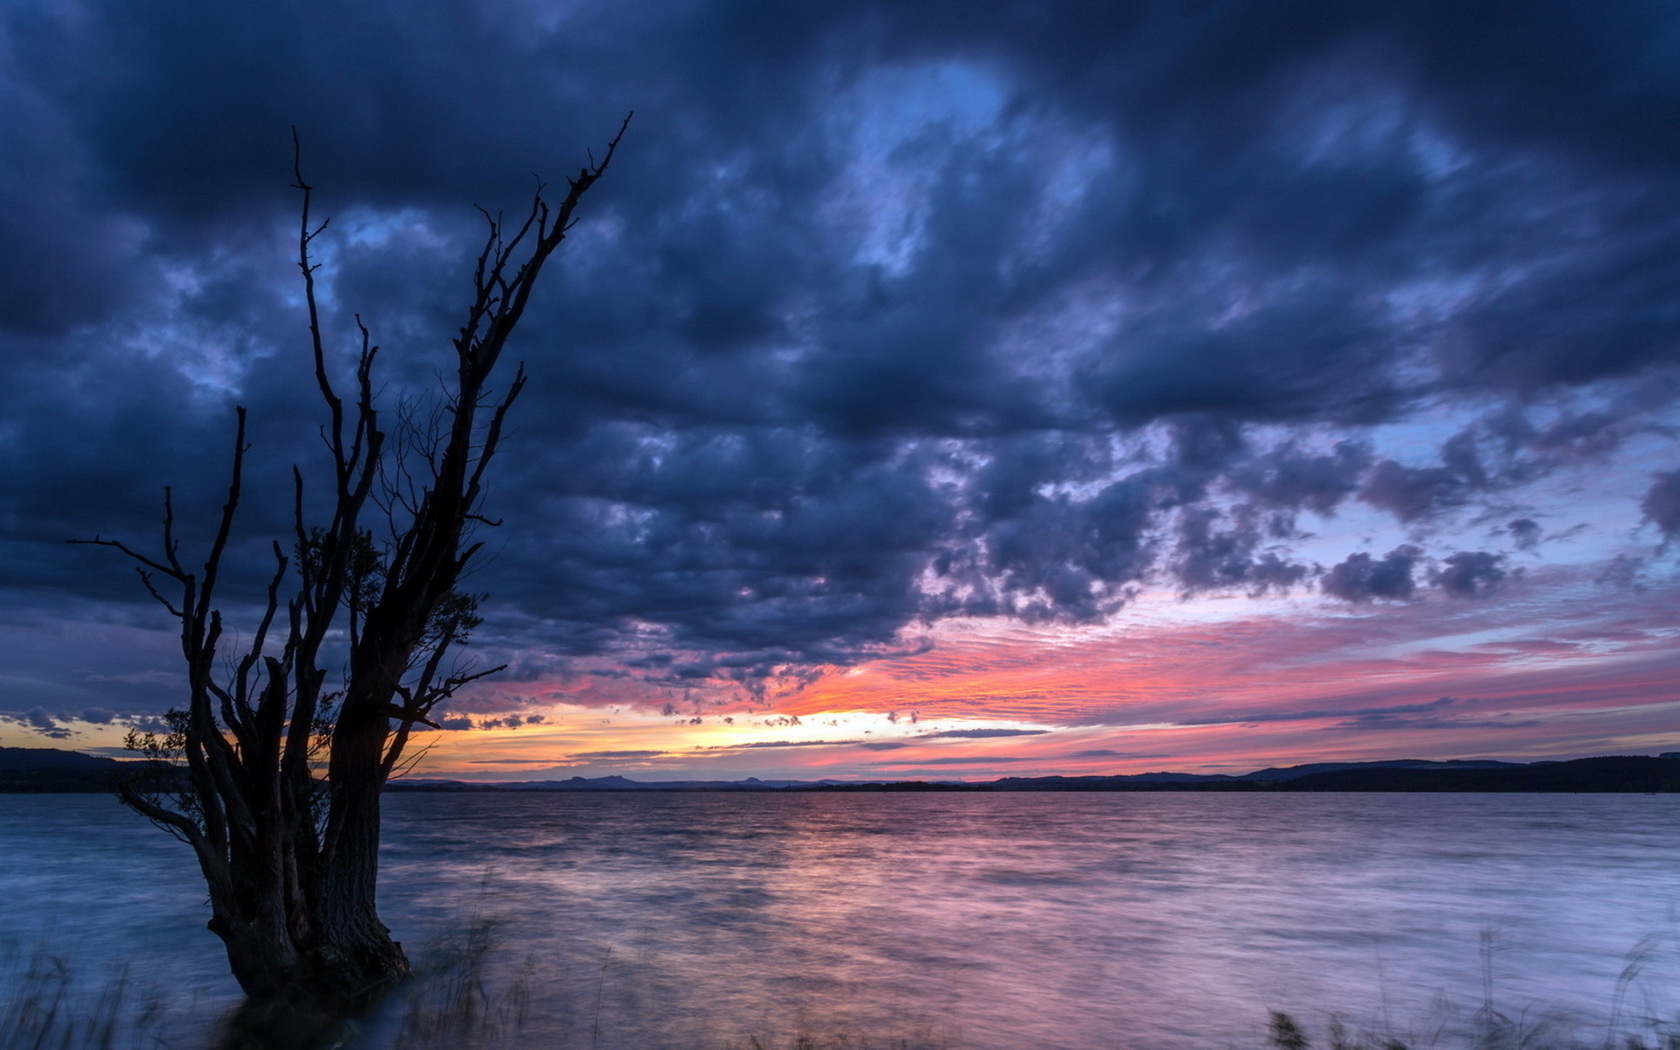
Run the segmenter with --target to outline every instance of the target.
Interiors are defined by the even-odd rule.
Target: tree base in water
[[[320,1050],[351,1045],[360,1027],[356,1013],[329,1009],[317,1003],[278,999],[246,1001],[229,1016],[215,1044],[218,1050]]]

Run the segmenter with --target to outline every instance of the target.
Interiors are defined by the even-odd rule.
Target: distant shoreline
[[[388,791],[406,793],[636,792],[640,791],[826,793],[1195,792],[1639,793],[1657,794],[1680,793],[1680,751],[1656,756],[1606,756],[1563,761],[1533,762],[1400,760],[1356,763],[1321,763],[1260,770],[1240,776],[1164,772],[1123,775],[1012,777],[977,783],[954,781],[804,781],[774,780],[640,782],[617,776],[550,781],[492,782],[420,779],[391,781]],[[119,780],[142,763],[98,757],[60,749],[0,748],[0,793],[113,793]]]
[[[1170,773],[1105,776],[1007,778],[981,783],[915,781],[787,783],[716,782],[650,783],[623,782],[608,786],[585,780],[491,784],[456,781],[394,782],[387,789],[401,792],[664,791],[747,791],[807,793],[886,793],[1205,792],[1573,793],[1680,794],[1680,757],[1608,756],[1558,762],[1462,764],[1424,762],[1335,764],[1337,768],[1323,769],[1322,764],[1259,771],[1242,777]]]

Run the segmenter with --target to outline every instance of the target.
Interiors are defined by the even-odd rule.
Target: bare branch
[[[330,434],[332,447],[341,479],[344,473],[342,402],[334,392],[327,369],[314,277],[315,266],[311,263],[310,244],[326,227],[325,223],[312,230],[310,224],[313,187],[304,180],[301,168],[301,143],[297,128],[293,125],[292,132],[294,151],[294,185],[303,195],[299,228],[298,265],[304,281],[306,306],[316,381],[331,414]]]
[[[205,852],[207,844],[199,827],[188,817],[165,808],[149,800],[127,782],[118,786],[119,796],[123,802],[155,823],[171,831],[201,854]]]
[[[523,364],[520,363],[507,393],[494,411],[488,431],[481,444],[478,460],[467,486],[466,503],[469,508],[476,506],[482,489],[482,478],[500,443],[506,415],[527,382]]]
[[[236,406],[237,420],[233,459],[227,499],[223,507],[219,525],[204,567],[203,581],[198,594],[198,607],[195,612],[196,618],[202,621],[210,610],[221,561],[229,538],[240,500],[244,453],[250,449],[245,440],[247,412],[243,406]]]
[[[185,618],[185,614],[174,606],[169,600],[162,595],[153,583],[152,575],[143,568],[136,566],[136,572],[150,596],[161,605],[175,618],[180,620]]]
[[[71,539],[64,542],[73,545],[92,545],[110,547],[138,562],[153,571],[184,582],[192,578],[184,573],[178,573],[173,567],[158,562],[137,552],[120,541],[103,539],[96,536],[91,539]]]
[[[185,573],[178,557],[178,542],[174,535],[174,512],[171,486],[164,486],[164,495],[163,544],[165,556],[170,566],[178,573]]]

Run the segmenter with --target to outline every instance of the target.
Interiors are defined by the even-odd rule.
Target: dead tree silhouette
[[[472,529],[494,523],[481,515],[485,481],[526,378],[522,363],[499,390],[489,385],[546,263],[574,228],[577,205],[608,169],[630,120],[628,116],[601,156],[568,182],[564,198],[551,205],[541,184],[517,227],[483,211],[488,230],[473,271],[471,299],[453,344],[455,364],[435,426],[387,424],[375,393],[378,350],[362,320],[353,391],[346,399],[333,385],[317,295],[314,243],[328,225],[311,217],[312,192],[295,159],[296,188],[302,193],[298,253],[315,379],[327,415],[321,433],[330,452],[330,512],[322,522],[305,521],[305,474],[293,466],[294,535],[272,544],[273,571],[248,642],[235,643],[218,605],[226,555],[245,485],[246,409],[238,407],[227,496],[201,569],[189,568],[179,547],[174,500],[166,487],[160,552],[152,556],[116,539],[77,540],[115,549],[134,561],[147,592],[178,621],[188,680],[184,708],[171,712],[168,733],[131,735],[130,744],[173,770],[136,778],[120,790],[124,802],[192,847],[209,891],[210,928],[223,940],[233,975],[252,999],[289,999],[336,1007],[355,1005],[409,972],[409,962],[376,911],[382,790],[408,750],[413,729],[464,684],[501,669],[475,670],[450,656],[477,623],[477,598],[457,589],[463,572],[482,551]]]

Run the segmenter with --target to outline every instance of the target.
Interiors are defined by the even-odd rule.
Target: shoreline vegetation
[[[763,792],[1157,792],[1465,792],[1488,793],[1680,793],[1680,751],[1655,756],[1605,756],[1571,760],[1516,763],[1487,760],[1445,761],[1407,760],[1313,764],[1260,770],[1239,776],[1163,772],[1126,775],[1011,777],[986,782],[940,781],[792,781],[772,780],[641,782],[618,776],[523,782],[477,782],[420,778],[392,780],[385,789],[394,792],[668,791]],[[0,748],[0,793],[111,793],[126,774],[147,768],[145,761],[112,759],[52,748]]]

